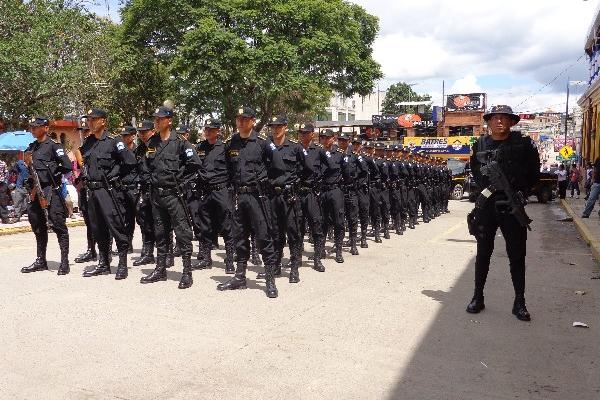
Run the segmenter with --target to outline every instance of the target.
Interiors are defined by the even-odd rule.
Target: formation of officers
[[[112,254],[119,256],[114,279],[125,279],[128,275],[127,255],[131,252],[135,224],[139,225],[143,243],[140,257],[133,262],[134,266],[155,264],[154,271],[141,278],[141,283],[148,284],[167,280],[166,269],[174,265],[174,257],[181,257],[184,270],[178,288],[188,288],[193,285],[192,270],[212,268],[211,250],[221,235],[225,244],[225,273],[234,276],[217,286],[217,290],[246,289],[247,263],[264,264],[264,271],[256,279],[265,279],[267,297],[278,297],[275,278],[281,274],[284,246],[289,247],[289,283],[298,283],[306,234],[314,247],[312,266],[316,271],[325,272],[322,260],[331,254],[325,250],[327,238],[333,239],[332,255],[337,263],[344,263],[342,248],[348,246],[352,255],[358,255],[358,247],[366,249],[369,224],[376,244],[390,238],[390,231],[400,235],[418,224],[419,207],[425,224],[448,211],[451,174],[442,161],[396,146],[368,143],[326,129],[318,134],[318,145],[314,126],[309,123],[298,126],[298,142],[288,138],[288,120],[283,114],[269,121],[270,137],[262,137],[255,131],[256,113],[251,107],[240,107],[236,119],[236,132],[226,141],[221,141],[221,123],[217,120],[206,120],[203,141],[194,146],[187,139],[190,130],[184,125],[173,130],[173,111],[165,106],[155,109],[154,121],[142,121],[135,127],[124,127],[120,135],[113,137],[107,133],[107,112],[92,108],[81,121],[83,145],[74,151],[81,173],[78,178],[80,208],[87,227],[88,250],[75,259],[76,263],[98,261],[95,267],[84,272],[83,277],[111,274]],[[69,237],[65,222],[66,212],[59,190],[62,174],[71,171],[71,164],[63,148],[48,137],[48,118],[38,117],[30,120],[30,129],[36,139],[27,150],[25,159],[33,173],[28,214],[37,243],[37,258],[33,264],[22,269],[24,273],[47,270],[46,253],[49,227],[57,234],[61,255],[59,275],[69,274]],[[193,239],[199,242],[197,260],[192,260]],[[116,253],[112,251],[113,240],[116,245]]]

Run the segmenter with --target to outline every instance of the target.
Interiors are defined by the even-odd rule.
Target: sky
[[[378,84],[382,91],[391,84],[402,81],[413,84],[415,92],[431,94],[435,105],[443,105],[442,85],[444,81],[446,95],[483,92],[488,94],[488,106],[495,104],[509,104],[518,112],[533,112],[546,110],[565,111],[567,81],[587,81],[589,74],[587,58],[584,53],[584,44],[591,24],[597,12],[600,0],[402,0],[352,0],[380,19],[380,33],[374,44],[374,59],[381,64],[385,77]],[[118,0],[96,0],[91,10],[118,21]],[[570,109],[576,105],[576,100],[585,91],[585,86],[571,85]]]

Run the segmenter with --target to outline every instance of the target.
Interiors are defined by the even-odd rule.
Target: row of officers
[[[264,272],[257,277],[266,280],[266,295],[271,298],[279,296],[274,277],[281,275],[284,246],[289,246],[289,283],[298,283],[306,234],[314,247],[312,266],[316,271],[324,272],[325,244],[328,236],[333,238],[333,254],[336,262],[344,263],[342,247],[349,246],[351,255],[358,255],[358,247],[366,248],[369,224],[376,243],[390,238],[390,230],[401,236],[406,229],[415,229],[420,206],[424,223],[448,211],[451,173],[441,160],[414,153],[405,148],[368,143],[326,130],[319,133],[319,144],[315,143],[315,127],[311,124],[299,125],[297,142],[288,138],[288,120],[283,114],[269,121],[270,138],[263,138],[255,131],[256,113],[251,107],[239,108],[236,119],[236,132],[226,141],[221,141],[221,123],[217,120],[206,120],[203,141],[194,146],[186,139],[186,126],[173,130],[173,111],[165,106],[155,109],[154,121],[143,121],[135,127],[124,127],[120,136],[113,137],[106,132],[107,112],[91,108],[81,123],[83,145],[74,152],[82,171],[79,177],[79,204],[87,227],[88,249],[75,262],[98,261],[95,267],[84,272],[85,277],[110,274],[113,239],[118,257],[115,279],[125,279],[128,275],[127,257],[130,252],[135,225],[139,225],[143,243],[141,254],[132,265],[155,264],[155,269],[140,281],[145,284],[167,280],[166,269],[174,265],[174,256],[181,256],[184,270],[178,288],[188,288],[193,285],[192,270],[212,267],[211,249],[221,235],[225,244],[225,272],[234,276],[218,286],[218,290],[245,289],[247,262],[264,262]],[[46,253],[49,227],[57,234],[61,255],[59,275],[69,274],[69,235],[65,222],[66,210],[58,188],[63,174],[71,171],[71,163],[63,148],[48,137],[48,118],[38,117],[30,120],[30,129],[36,139],[28,148],[25,159],[32,172],[28,215],[37,243],[37,258],[33,264],[22,269],[24,273],[47,270]],[[192,260],[193,238],[199,241],[197,260]],[[346,230],[349,241],[343,243]]]

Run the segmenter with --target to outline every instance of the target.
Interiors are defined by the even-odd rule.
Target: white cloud
[[[472,74],[469,74],[464,77],[456,80],[450,88],[450,93],[477,93],[483,91],[482,87],[478,84],[476,76]]]

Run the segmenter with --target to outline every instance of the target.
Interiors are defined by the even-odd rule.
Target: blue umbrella
[[[33,136],[30,132],[24,131],[15,131],[13,132],[8,132],[0,135],[0,151],[25,151],[29,145],[31,143],[35,140]]]

